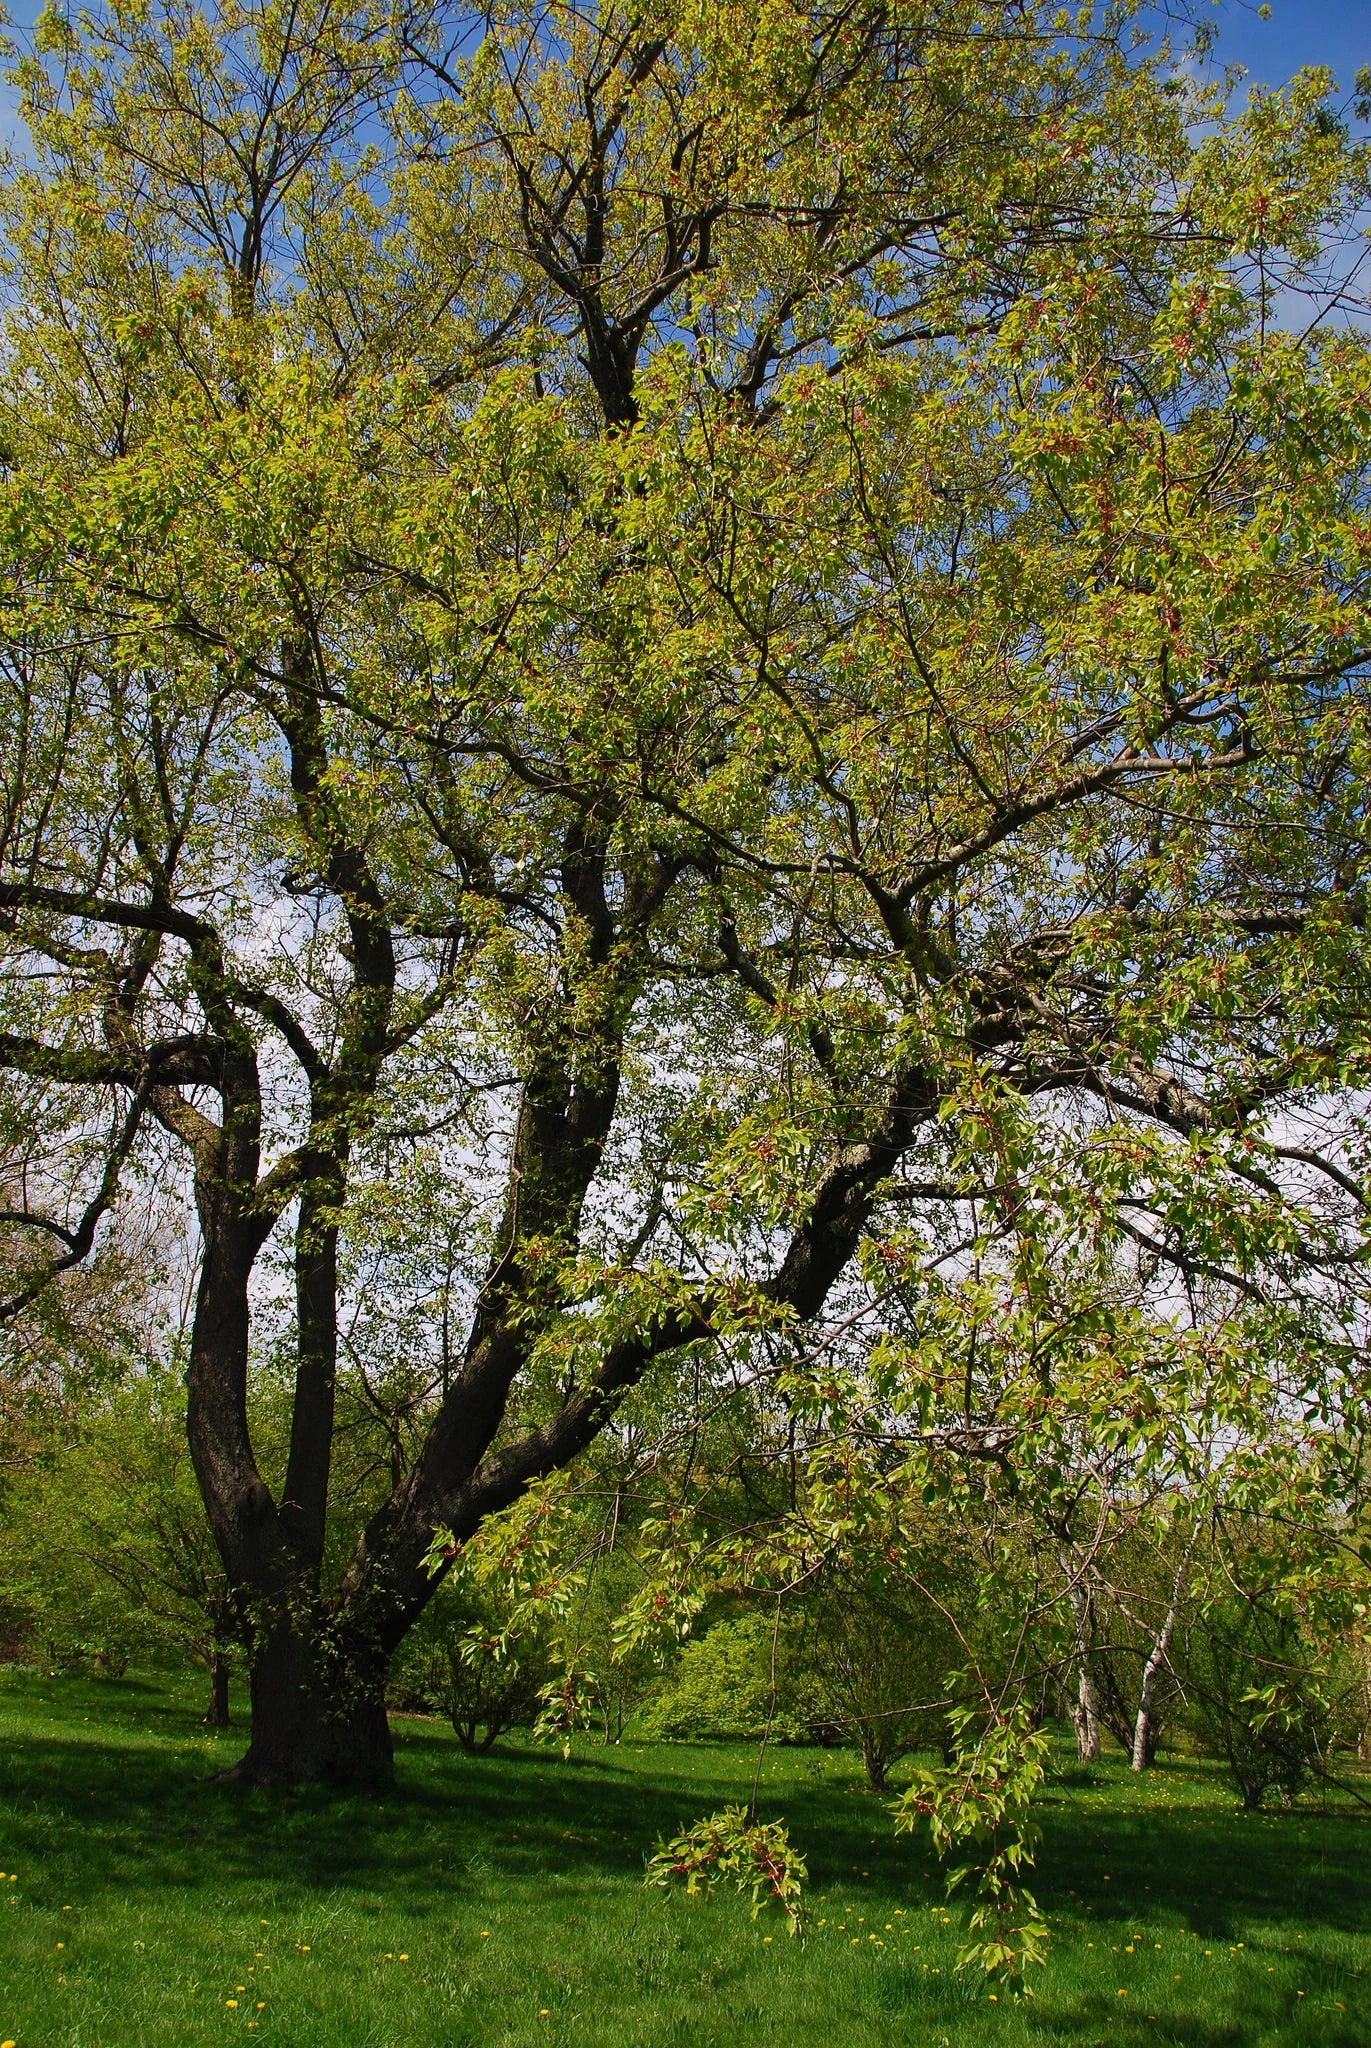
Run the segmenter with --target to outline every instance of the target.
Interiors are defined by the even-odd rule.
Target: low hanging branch
[[[959,1950],[958,1966],[1005,1980],[1015,1992],[1027,1995],[1026,1971],[1045,1963],[1048,1927],[1023,1877],[1032,1860],[1036,1835],[1029,1813],[1045,1772],[1050,1749],[1050,1733],[1032,1726],[1022,1706],[986,1722],[983,1711],[953,1708],[950,1716],[957,1737],[956,1760],[947,1770],[920,1769],[892,1808],[897,1834],[926,1827],[938,1856],[967,1855],[946,1873],[947,1896],[970,1890],[974,1896],[967,1927],[973,1939]]]
[[[808,1869],[802,1856],[792,1847],[786,1827],[778,1822],[760,1822],[741,1805],[726,1808],[699,1822],[685,1832],[659,1844],[647,1866],[646,1884],[667,1889],[682,1885],[687,1896],[706,1895],[722,1884],[751,1894],[751,1919],[755,1920],[767,1906],[778,1905],[785,1917],[788,1935],[803,1935],[802,1892]]]

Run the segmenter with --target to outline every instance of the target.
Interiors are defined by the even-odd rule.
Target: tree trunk
[[[201,1724],[208,1728],[222,1728],[230,1726],[229,1695],[229,1664],[222,1652],[216,1649],[211,1653],[209,1669],[209,1693],[207,1709]]]
[[[1151,1715],[1158,1682],[1167,1657],[1176,1619],[1176,1609],[1174,1605],[1168,1609],[1162,1629],[1154,1643],[1143,1670],[1139,1707],[1134,1731],[1131,1765],[1133,1771],[1140,1772],[1151,1765],[1156,1746],[1151,1734]]]
[[[1195,1537],[1193,1531],[1175,1571],[1170,1603],[1161,1628],[1144,1667],[1132,1752],[1132,1770],[1140,1772],[1152,1763],[1156,1746],[1151,1724],[1152,1709],[1157,1685],[1168,1656]]]
[[[861,1746],[864,1768],[870,1787],[877,1792],[883,1792],[886,1788],[887,1766],[886,1761],[876,1746],[863,1741]]]
[[[223,1776],[224,1781],[276,1786],[319,1780],[371,1791],[387,1785],[393,1777],[393,1748],[384,1699],[384,1667],[355,1655],[350,1658],[332,1646],[325,1654],[284,1623],[256,1648],[250,1665],[251,1741],[245,1756]]]
[[[1078,1760],[1095,1762],[1101,1755],[1101,1728],[1098,1692],[1089,1659],[1089,1644],[1093,1633],[1090,1598],[1082,1582],[1076,1558],[1068,1550],[1063,1557],[1069,1599],[1075,1624],[1077,1663],[1077,1696],[1072,1708],[1072,1718],[1076,1733]]]
[[[1086,1657],[1082,1655],[1078,1667],[1078,1689],[1072,1717],[1076,1733],[1078,1758],[1083,1761],[1097,1761],[1101,1754],[1101,1726],[1095,1682]]]

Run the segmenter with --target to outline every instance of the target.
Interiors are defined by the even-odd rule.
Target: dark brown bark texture
[[[231,1724],[230,1705],[230,1666],[222,1653],[215,1651],[211,1656],[209,1671],[209,1690],[207,1707],[202,1724],[209,1728],[226,1728]]]
[[[223,1776],[225,1781],[279,1787],[305,1781],[322,1781],[357,1790],[377,1790],[389,1782],[393,1773],[393,1748],[384,1698],[384,1668],[364,1656],[333,1653],[319,1632],[283,1623],[264,1632],[255,1644],[250,1667],[251,1739],[245,1755]]]

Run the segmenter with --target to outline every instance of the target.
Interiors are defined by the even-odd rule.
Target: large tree
[[[400,9],[172,2],[44,21],[20,76],[31,143],[9,170],[3,416],[3,1067],[67,1133],[26,1195],[31,1286],[94,1245],[133,1175],[194,1206],[201,1257],[188,1375],[190,1449],[251,1662],[253,1724],[244,1777],[376,1776],[387,1769],[386,1663],[431,1594],[434,1531],[454,1545],[585,1449],[652,1370],[717,1392],[723,1355],[806,1353],[836,1313],[880,1315],[883,1246],[909,1287],[912,1213],[932,1267],[963,1233],[969,1201],[1012,1215],[1032,1147],[1121,1230],[1151,1230],[1217,1271],[1293,1250],[1277,1176],[1290,1104],[1358,1073],[1363,1041],[1367,359],[1356,335],[1291,337],[1276,322],[1361,199],[1361,163],[1317,78],[1225,125],[1126,9],[1067,28],[1032,0]],[[325,1573],[338,1374],[396,1364],[432,1369],[344,1571]],[[263,1481],[247,1421],[255,1318],[294,1378],[289,1463],[277,1490]],[[294,1266],[289,1315],[270,1276],[280,1247]]]

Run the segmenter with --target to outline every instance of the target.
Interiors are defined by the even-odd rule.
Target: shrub
[[[552,1681],[555,1668],[547,1642],[532,1630],[511,1630],[498,1600],[479,1597],[468,1585],[442,1588],[393,1667],[387,1702],[398,1711],[441,1712],[449,1721],[467,1753],[484,1753],[511,1728],[532,1726],[540,1716],[543,1688]]]
[[[947,1754],[951,1741],[945,1685],[947,1675],[959,1661],[959,1642],[943,1611],[908,1588],[845,1579],[836,1583],[810,1608],[805,1634],[805,1663],[820,1711],[839,1737],[859,1748],[868,1780],[874,1789],[883,1791],[890,1766],[914,1749],[933,1746]]]
[[[756,1739],[769,1728],[775,1739],[793,1740],[809,1738],[822,1717],[812,1676],[806,1671],[796,1621],[784,1616],[778,1628],[774,1612],[758,1610],[717,1621],[684,1651],[668,1683],[649,1708],[645,1718],[651,1733],[666,1739]]]
[[[1246,1809],[1258,1809],[1268,1791],[1276,1790],[1287,1803],[1296,1795],[1326,1747],[1329,1715],[1314,1673],[1309,1669],[1295,1620],[1249,1592],[1212,1606],[1191,1634],[1186,1678],[1203,1747],[1225,1760]]]

